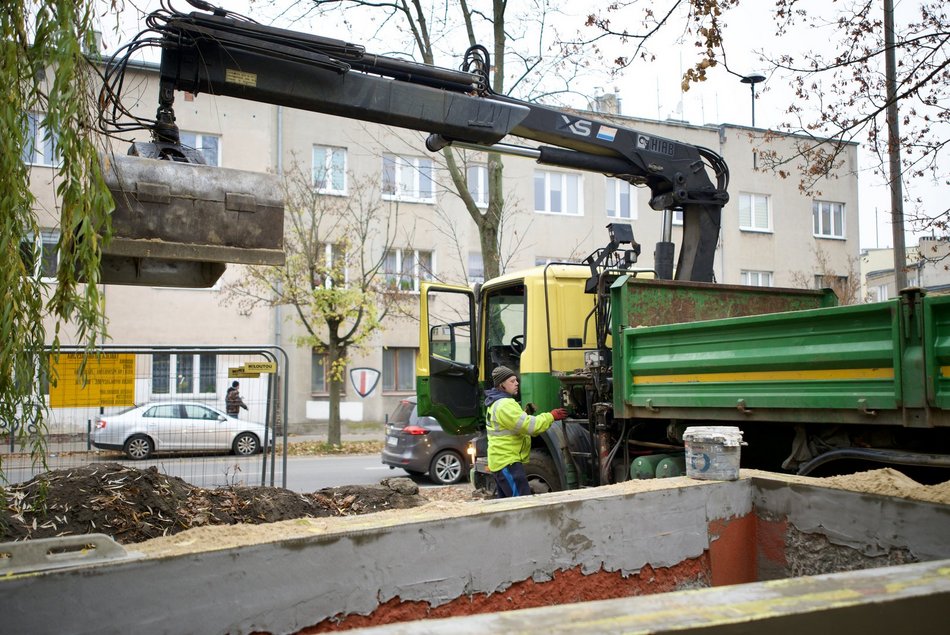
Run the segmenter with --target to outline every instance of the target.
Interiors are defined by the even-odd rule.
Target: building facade
[[[468,285],[482,280],[483,267],[476,227],[453,189],[440,155],[424,151],[424,134],[315,113],[230,98],[176,93],[175,111],[183,142],[202,150],[209,164],[244,170],[281,173],[298,170],[312,176],[314,188],[323,196],[351,197],[357,183],[373,183],[390,226],[387,236],[364,245],[371,258],[385,257],[384,271],[404,293],[414,294],[425,279]],[[722,228],[714,267],[718,283],[795,287],[820,275],[818,258],[844,276],[858,254],[858,194],[856,146],[846,146],[837,178],[821,181],[818,195],[804,195],[795,176],[784,179],[755,167],[761,152],[791,153],[798,139],[738,125],[703,126],[637,119],[606,113],[587,113],[636,130],[709,148],[724,156],[731,172],[729,203],[723,209]],[[221,286],[246,274],[242,266],[230,265],[219,284],[207,290],[107,285],[104,292],[110,343],[118,345],[279,346],[288,352],[288,422],[291,433],[326,418],[328,397],[324,357],[294,343],[301,330],[288,307],[257,309],[245,315],[227,302]],[[649,191],[599,174],[541,166],[526,158],[504,157],[506,201],[501,257],[503,270],[511,271],[555,260],[579,260],[607,242],[606,224],[629,221],[643,249],[638,266],[653,267],[653,244],[660,240],[662,215],[648,207]],[[345,419],[380,423],[402,398],[414,392],[418,323],[411,314],[388,318],[366,349],[353,352],[348,369],[368,369],[381,375],[373,391],[363,397],[347,371],[342,410]],[[33,184],[42,210],[43,244],[55,245],[54,151],[23,158],[33,164]],[[157,67],[143,65],[129,70],[127,105],[139,115],[150,116],[157,103]],[[487,202],[486,159],[482,153],[468,152],[464,157],[471,195],[479,203]],[[182,395],[222,403],[228,371],[219,365],[205,371],[217,378],[202,390]],[[156,376],[137,382],[136,402],[155,397],[154,386],[165,386],[168,378]],[[153,375],[175,374],[180,361],[170,358],[144,371]],[[264,389],[250,379],[241,381],[245,396]],[[674,216],[673,242],[678,245],[680,229]],[[202,365],[199,357],[185,365],[193,369]],[[114,151],[124,154],[126,147],[114,142]],[[56,266],[52,252],[45,266]]]
[[[906,279],[909,287],[916,287],[931,292],[945,292],[950,289],[950,243],[947,238],[920,237],[916,246],[907,246],[906,251]],[[894,268],[894,250],[890,248],[865,249],[861,255],[861,267],[865,288],[864,294],[867,301],[883,301],[897,297],[898,293]]]

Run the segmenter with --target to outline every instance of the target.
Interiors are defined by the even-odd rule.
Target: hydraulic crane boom
[[[150,17],[154,29],[162,33],[159,107],[152,131],[158,158],[189,159],[177,152],[178,137],[173,108],[175,90],[229,96],[427,132],[427,148],[434,152],[454,143],[485,150],[534,156],[539,163],[604,173],[650,189],[653,210],[683,210],[683,238],[675,278],[684,280],[713,281],[713,257],[719,233],[721,209],[727,202],[728,170],[721,156],[710,150],[584,117],[569,111],[524,102],[491,92],[488,76],[490,63],[484,47],[472,47],[466,54],[462,70],[452,70],[366,53],[363,47],[338,40],[257,24],[197,0],[188,1],[210,13],[157,12]],[[658,244],[657,271],[661,277],[672,277],[672,248],[667,221],[661,248]],[[499,143],[510,135],[545,144],[535,149]]]

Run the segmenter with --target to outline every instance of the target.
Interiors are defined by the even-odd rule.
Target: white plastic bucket
[[[706,480],[738,480],[739,470],[742,439],[742,432],[738,427],[722,426],[697,426],[687,428],[683,436],[685,447],[686,475],[692,478]]]

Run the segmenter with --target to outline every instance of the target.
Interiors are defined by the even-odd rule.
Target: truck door
[[[417,361],[417,402],[419,414],[433,416],[448,433],[461,434],[474,432],[482,422],[476,350],[474,293],[469,288],[432,284],[423,284],[420,296],[420,346]]]

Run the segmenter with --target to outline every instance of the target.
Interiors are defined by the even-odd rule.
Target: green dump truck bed
[[[950,426],[945,411],[950,399],[950,296],[910,293],[891,301],[643,327],[624,326],[616,322],[613,334],[615,417],[734,421],[771,421],[898,425],[913,427]]]

